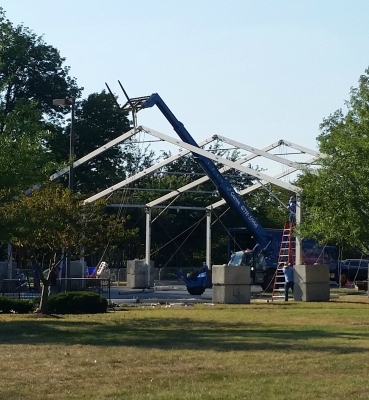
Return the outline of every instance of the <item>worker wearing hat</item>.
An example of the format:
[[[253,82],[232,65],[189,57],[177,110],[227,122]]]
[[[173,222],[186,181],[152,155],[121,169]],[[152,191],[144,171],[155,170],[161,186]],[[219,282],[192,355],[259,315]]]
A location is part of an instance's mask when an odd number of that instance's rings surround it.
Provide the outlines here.
[[[288,206],[289,214],[289,222],[293,223],[294,225],[296,222],[296,201],[295,197],[291,196],[289,200]]]

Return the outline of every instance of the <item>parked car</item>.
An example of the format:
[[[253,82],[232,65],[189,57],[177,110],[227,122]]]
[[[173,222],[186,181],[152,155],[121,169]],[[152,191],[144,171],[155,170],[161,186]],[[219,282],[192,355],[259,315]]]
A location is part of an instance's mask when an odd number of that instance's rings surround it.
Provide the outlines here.
[[[340,265],[341,275],[341,285],[345,285],[348,281],[352,282],[357,281],[368,281],[368,270],[369,260],[363,259],[347,259],[341,261]]]

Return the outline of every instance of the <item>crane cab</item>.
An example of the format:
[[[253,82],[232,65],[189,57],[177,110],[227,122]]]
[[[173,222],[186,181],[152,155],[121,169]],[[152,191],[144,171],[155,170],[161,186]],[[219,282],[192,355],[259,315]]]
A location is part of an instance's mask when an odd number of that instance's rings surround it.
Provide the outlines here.
[[[228,265],[246,266],[250,266],[251,283],[253,284],[264,285],[265,279],[265,272],[267,268],[267,263],[266,263],[264,255],[257,252],[253,250],[248,250],[244,251],[240,251],[232,253],[231,258]]]

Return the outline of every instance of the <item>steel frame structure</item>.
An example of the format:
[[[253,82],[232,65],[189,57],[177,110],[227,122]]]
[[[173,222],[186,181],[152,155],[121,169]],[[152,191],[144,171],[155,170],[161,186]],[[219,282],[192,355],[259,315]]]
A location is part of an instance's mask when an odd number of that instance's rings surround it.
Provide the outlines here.
[[[199,148],[147,127],[141,126],[132,129],[73,163],[73,169],[118,144],[141,132],[145,132],[159,139],[178,146],[182,149],[176,154],[96,194],[84,200],[84,204],[93,202],[118,190],[176,160],[192,152],[206,157],[214,161],[221,163],[225,166],[218,170],[222,173],[234,169],[248,174],[259,181],[238,194],[245,195],[261,187],[266,183],[271,183],[296,193],[297,199],[296,219],[298,224],[301,220],[301,189],[294,185],[281,181],[280,179],[296,171],[306,165],[312,164],[316,159],[325,155],[316,151],[292,142],[282,139],[263,148],[259,149],[220,135],[214,135],[205,139],[199,143]],[[151,208],[161,208],[168,209],[179,195],[209,180],[206,175],[194,181],[181,187],[142,206],[146,208],[146,239],[145,262],[150,266],[151,226]],[[234,162],[216,155],[201,148],[215,140],[220,140],[237,148],[247,150],[250,154]],[[258,157],[264,157],[291,168],[273,177],[241,165]],[[304,163],[294,162],[269,152],[281,145],[285,145],[298,151],[302,154],[309,154],[314,156]],[[206,231],[206,263],[211,266],[211,211],[225,204],[225,200],[220,200],[203,208],[195,208],[205,210],[207,216]],[[65,168],[50,176],[51,181],[69,172],[69,168]],[[296,249],[296,260],[301,260],[300,241],[298,237]],[[173,198],[175,199],[167,206],[159,205]],[[125,207],[136,206],[126,204]],[[112,207],[118,207],[115,203]]]

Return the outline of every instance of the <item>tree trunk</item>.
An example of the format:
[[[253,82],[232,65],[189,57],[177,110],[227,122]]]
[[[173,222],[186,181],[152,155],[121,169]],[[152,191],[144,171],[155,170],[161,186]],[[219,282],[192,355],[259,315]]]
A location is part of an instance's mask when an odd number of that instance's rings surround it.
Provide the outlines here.
[[[57,277],[55,276],[56,268],[61,263],[61,258],[57,263],[55,262],[56,258],[56,253],[54,256],[54,263],[49,269],[48,275],[46,279],[44,276],[41,268],[39,268],[40,278],[43,284],[42,289],[40,304],[37,311],[43,314],[49,314],[49,295],[57,292]]]
[[[41,297],[39,308],[39,312],[43,314],[48,314],[49,304],[49,282],[47,281],[48,282],[43,282]]]

